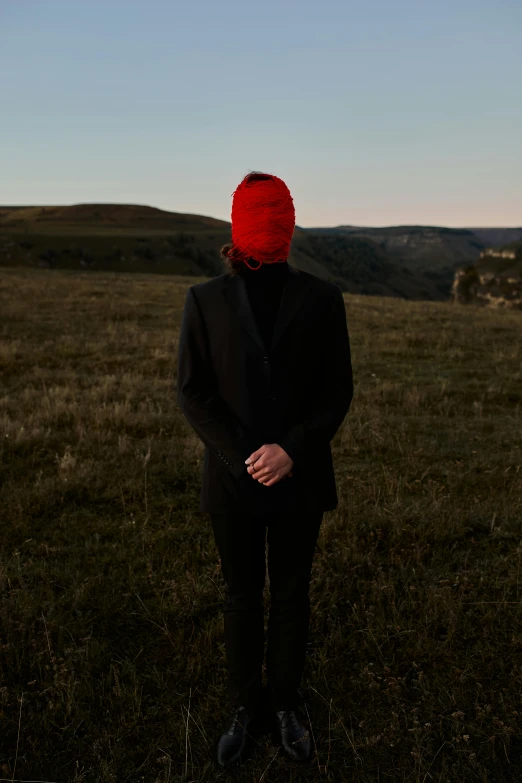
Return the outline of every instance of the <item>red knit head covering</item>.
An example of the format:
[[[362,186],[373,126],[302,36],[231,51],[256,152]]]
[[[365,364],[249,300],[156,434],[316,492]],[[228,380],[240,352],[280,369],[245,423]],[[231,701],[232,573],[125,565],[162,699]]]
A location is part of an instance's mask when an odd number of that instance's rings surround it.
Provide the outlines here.
[[[274,263],[286,261],[290,252],[290,246],[295,224],[295,212],[292,196],[284,181],[274,175],[258,175],[254,173],[246,176],[233,193],[232,210],[231,214],[233,247],[229,252],[229,257],[244,262],[251,269],[259,269],[262,264]],[[259,267],[251,267],[247,262],[251,257],[259,262]]]

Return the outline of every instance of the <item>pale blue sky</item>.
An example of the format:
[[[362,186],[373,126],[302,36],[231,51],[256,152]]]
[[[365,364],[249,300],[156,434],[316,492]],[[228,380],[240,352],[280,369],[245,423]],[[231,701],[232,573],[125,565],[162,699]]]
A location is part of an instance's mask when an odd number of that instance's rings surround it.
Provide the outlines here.
[[[288,184],[294,199],[298,226],[423,224],[454,226],[522,226],[522,0],[279,0],[189,0],[182,2],[155,0],[0,0],[0,204],[136,203],[230,220],[231,194],[244,175],[254,168],[279,175]]]

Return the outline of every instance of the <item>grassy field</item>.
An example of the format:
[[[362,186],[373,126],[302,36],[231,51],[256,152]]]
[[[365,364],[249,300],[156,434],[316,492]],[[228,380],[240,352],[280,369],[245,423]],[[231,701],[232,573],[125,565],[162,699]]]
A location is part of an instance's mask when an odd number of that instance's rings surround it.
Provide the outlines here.
[[[215,744],[229,716],[221,610],[224,583],[208,516],[197,513],[203,447],[175,404],[177,341],[186,288],[195,278],[8,268],[0,271],[0,780],[133,782],[214,781],[222,778],[215,764]],[[522,313],[345,294],[356,390],[350,411],[332,443],[340,506],[324,516],[312,573],[310,638],[303,692],[318,755],[303,769],[280,755],[266,736],[242,770],[224,774],[228,779],[256,781],[400,781],[434,783],[519,781],[522,777],[522,441]]]

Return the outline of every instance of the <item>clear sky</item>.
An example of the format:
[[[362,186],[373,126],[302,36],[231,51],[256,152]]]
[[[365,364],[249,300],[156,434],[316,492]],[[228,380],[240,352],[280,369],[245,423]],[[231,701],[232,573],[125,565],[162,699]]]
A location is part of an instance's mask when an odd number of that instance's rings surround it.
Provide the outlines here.
[[[293,194],[298,226],[421,224],[470,227],[522,225],[522,0],[214,0],[0,0],[0,204],[136,203],[230,220],[231,196],[238,183],[251,170],[267,171],[284,179]]]

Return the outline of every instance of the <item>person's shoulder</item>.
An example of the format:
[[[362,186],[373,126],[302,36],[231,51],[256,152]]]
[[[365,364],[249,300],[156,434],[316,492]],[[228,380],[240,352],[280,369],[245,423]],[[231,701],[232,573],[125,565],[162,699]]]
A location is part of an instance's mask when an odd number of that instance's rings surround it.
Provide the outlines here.
[[[205,294],[213,291],[217,288],[221,286],[227,276],[227,272],[222,274],[211,278],[200,283],[196,283],[190,286],[194,290],[196,294]]]
[[[227,272],[199,283],[196,283],[189,287],[192,291],[198,301],[202,302],[208,297],[212,298],[220,288],[221,289],[224,283],[224,280],[227,276]]]
[[[305,276],[306,279],[312,289],[316,292],[328,297],[333,297],[342,295],[342,289],[338,284],[330,280],[325,279],[314,274],[303,270],[299,270],[301,275]]]

